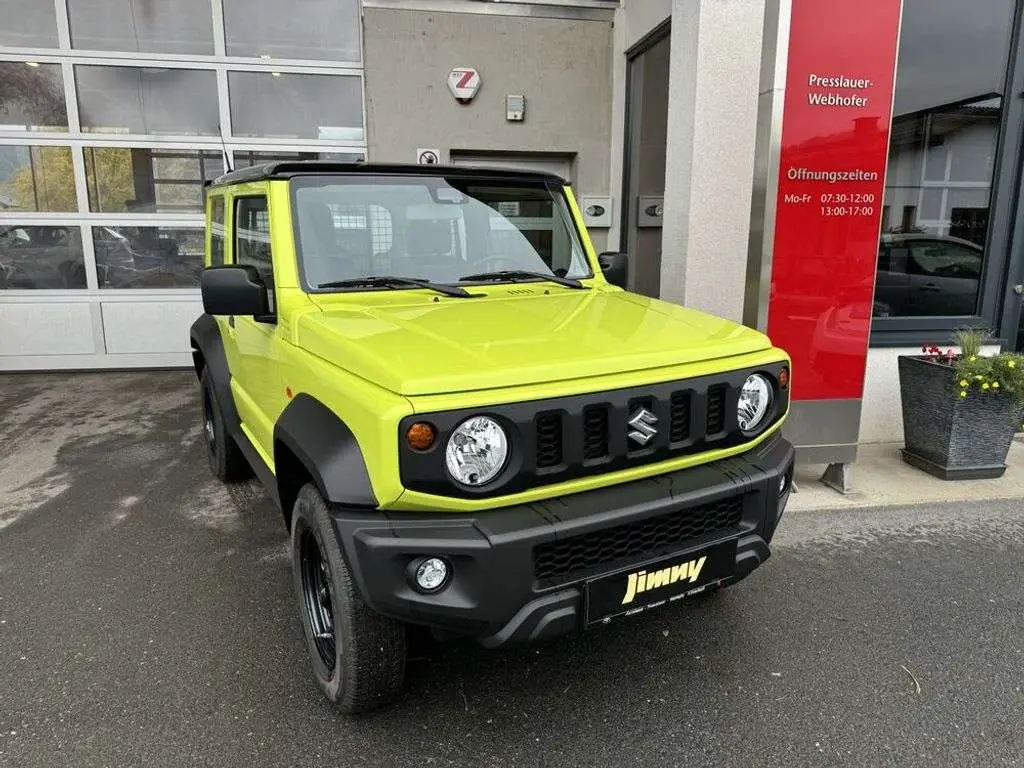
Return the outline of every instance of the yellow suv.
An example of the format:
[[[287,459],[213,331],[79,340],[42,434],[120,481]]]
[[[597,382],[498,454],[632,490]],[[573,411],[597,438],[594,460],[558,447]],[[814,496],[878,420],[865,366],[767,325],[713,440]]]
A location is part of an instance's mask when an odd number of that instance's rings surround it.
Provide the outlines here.
[[[278,504],[290,533],[294,587],[315,678],[326,696],[346,713],[369,709],[394,697],[403,683],[407,625],[420,625],[440,637],[467,636],[490,648],[605,624],[737,582],[763,562],[790,491],[794,450],[779,434],[789,403],[789,358],[762,334],[724,319],[627,292],[625,254],[595,254],[570,187],[560,178],[540,173],[476,168],[317,163],[275,163],[229,172],[206,188],[207,250],[201,285],[205,312],[190,329],[193,355],[201,386],[205,446],[213,473],[228,482],[255,474]]]

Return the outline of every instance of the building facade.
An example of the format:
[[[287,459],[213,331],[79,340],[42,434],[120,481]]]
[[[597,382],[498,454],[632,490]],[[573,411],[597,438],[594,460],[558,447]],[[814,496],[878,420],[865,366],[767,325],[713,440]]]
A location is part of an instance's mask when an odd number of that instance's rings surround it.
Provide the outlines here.
[[[236,167],[272,158],[337,158],[416,163],[424,150],[449,163],[481,163],[552,170],[571,180],[595,213],[589,225],[598,248],[628,251],[633,289],[747,322],[766,279],[750,276],[750,240],[757,221],[754,188],[766,158],[759,151],[759,105],[776,38],[790,5],[782,0],[541,0],[530,2],[474,0],[305,0],[290,4],[254,0],[43,0],[30,4],[0,0],[5,25],[0,30],[0,371],[187,365],[187,327],[201,309],[197,287],[201,259],[202,183],[223,171],[225,158]],[[903,0],[886,188],[878,213],[881,232],[860,432],[861,441],[899,440],[901,431],[895,357],[928,342],[945,343],[958,325],[985,325],[1005,347],[1021,347],[1024,217],[1019,215],[1024,118],[1024,47],[1021,42],[1022,0]],[[446,85],[452,68],[477,70],[481,87],[469,103],[457,102]]]

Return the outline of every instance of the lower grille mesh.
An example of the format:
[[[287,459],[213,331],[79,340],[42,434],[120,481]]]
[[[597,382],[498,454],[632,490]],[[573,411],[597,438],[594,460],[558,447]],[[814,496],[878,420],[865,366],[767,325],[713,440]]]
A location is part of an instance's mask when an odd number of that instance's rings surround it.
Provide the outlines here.
[[[744,496],[735,496],[698,507],[689,508],[665,515],[541,544],[534,548],[534,574],[541,586],[570,581],[587,575],[597,569],[606,569],[620,562],[636,561],[669,553],[680,548],[689,541],[711,533],[725,532],[738,528],[742,517]]]

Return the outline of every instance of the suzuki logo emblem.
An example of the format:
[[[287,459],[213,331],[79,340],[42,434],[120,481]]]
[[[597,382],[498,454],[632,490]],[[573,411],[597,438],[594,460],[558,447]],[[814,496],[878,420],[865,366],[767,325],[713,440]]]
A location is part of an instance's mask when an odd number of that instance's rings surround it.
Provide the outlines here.
[[[658,421],[657,416],[645,408],[641,407],[629,419],[628,424],[631,428],[627,436],[641,446],[646,446],[648,442],[656,436],[659,430],[654,426]]]

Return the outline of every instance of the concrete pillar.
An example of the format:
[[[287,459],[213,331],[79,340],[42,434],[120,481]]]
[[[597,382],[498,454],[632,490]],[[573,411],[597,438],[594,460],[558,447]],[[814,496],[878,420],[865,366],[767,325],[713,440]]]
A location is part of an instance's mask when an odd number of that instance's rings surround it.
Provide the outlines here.
[[[738,321],[742,321],[747,260],[765,0],[673,0],[665,195],[665,213],[662,236],[661,298]]]

